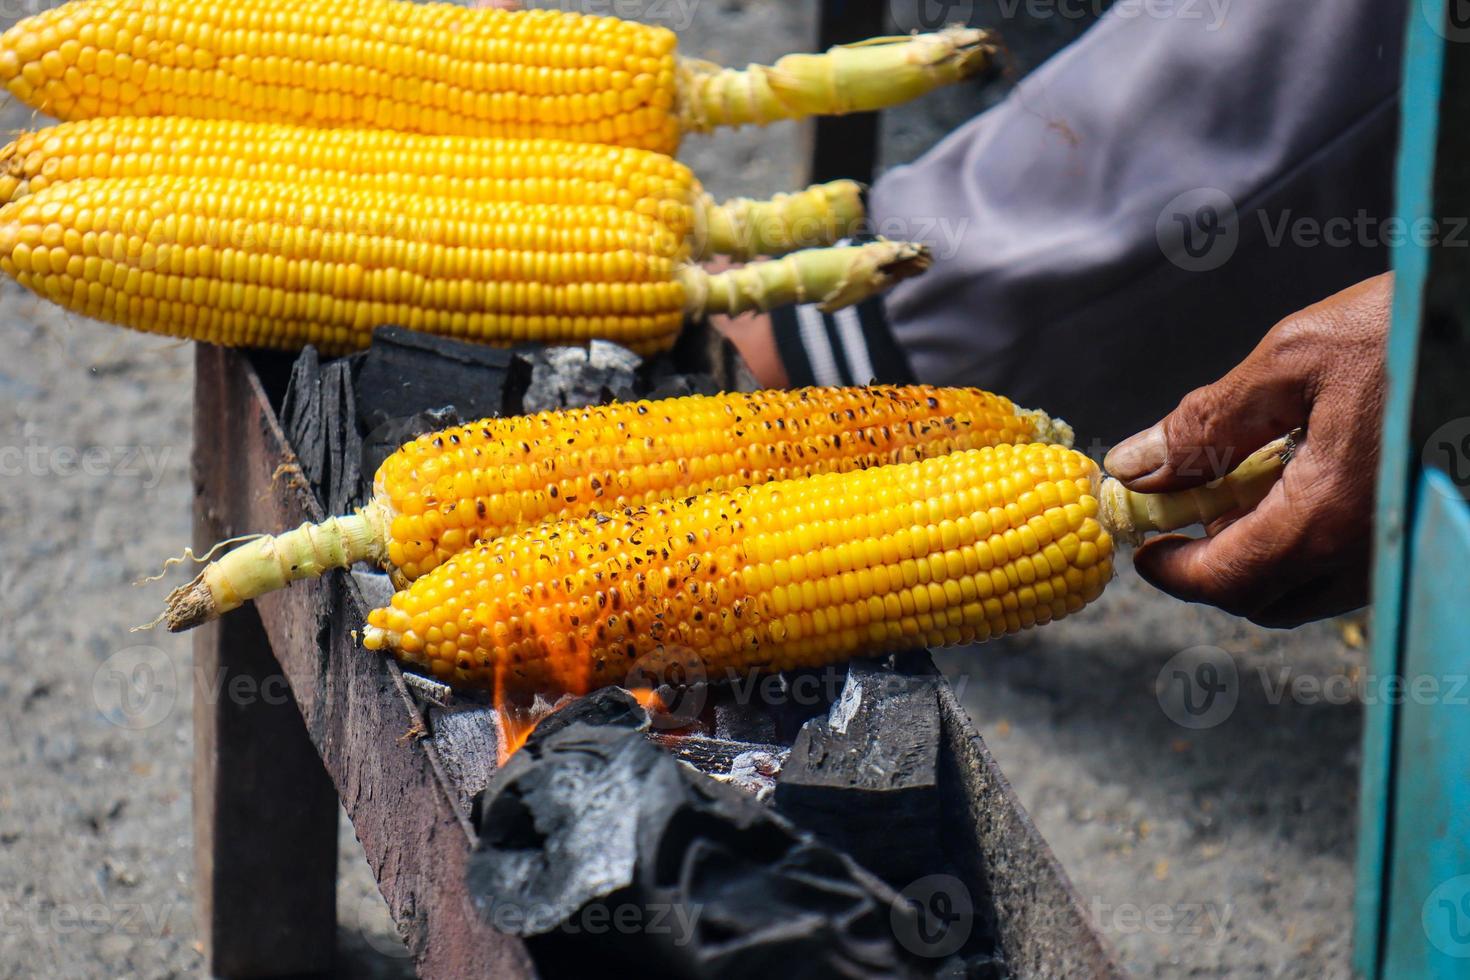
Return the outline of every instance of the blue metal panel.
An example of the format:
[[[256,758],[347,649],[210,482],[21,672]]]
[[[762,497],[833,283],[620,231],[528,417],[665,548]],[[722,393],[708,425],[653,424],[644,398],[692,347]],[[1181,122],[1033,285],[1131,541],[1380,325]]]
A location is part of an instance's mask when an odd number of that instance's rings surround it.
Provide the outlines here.
[[[1370,671],[1379,678],[1401,674],[1400,651],[1405,563],[1404,529],[1408,518],[1411,470],[1419,455],[1408,445],[1419,341],[1430,255],[1422,243],[1407,242],[1394,250],[1395,296],[1388,356],[1389,383],[1377,495],[1373,621]],[[1434,178],[1445,41],[1436,27],[1445,23],[1445,0],[1424,0],[1409,4],[1397,187],[1397,216],[1410,222],[1434,215]],[[1363,976],[1377,977],[1389,846],[1387,838],[1393,765],[1394,706],[1380,702],[1366,706],[1359,812],[1354,966]]]
[[[1395,789],[1390,833],[1395,855],[1392,865],[1382,973],[1387,977],[1470,977],[1470,509],[1451,480],[1439,470],[1427,470],[1417,491],[1406,602],[1401,695],[1384,688],[1385,700],[1403,700],[1399,709]]]

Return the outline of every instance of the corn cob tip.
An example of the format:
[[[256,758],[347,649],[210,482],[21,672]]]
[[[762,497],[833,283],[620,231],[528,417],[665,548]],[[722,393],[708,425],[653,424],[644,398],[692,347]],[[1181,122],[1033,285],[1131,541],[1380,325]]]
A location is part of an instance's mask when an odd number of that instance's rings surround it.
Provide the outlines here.
[[[1017,414],[1032,425],[1035,441],[1063,445],[1071,448],[1076,440],[1073,428],[1062,419],[1053,417],[1041,410],[1031,409],[1017,409]]]
[[[164,616],[168,631],[176,633],[192,629],[218,617],[218,609],[211,591],[201,577],[172,591],[166,601]]]
[[[849,267],[846,275],[832,291],[822,297],[820,309],[825,312],[832,312],[856,304],[876,293],[884,291],[899,281],[919,275],[928,269],[932,263],[932,254],[926,246],[917,243],[881,240],[862,246],[861,252]]]
[[[935,33],[916,36],[914,41],[920,53],[917,59],[931,65],[949,65],[954,78],[962,80],[973,77],[989,68],[1000,49],[993,34],[983,29],[952,26]]]

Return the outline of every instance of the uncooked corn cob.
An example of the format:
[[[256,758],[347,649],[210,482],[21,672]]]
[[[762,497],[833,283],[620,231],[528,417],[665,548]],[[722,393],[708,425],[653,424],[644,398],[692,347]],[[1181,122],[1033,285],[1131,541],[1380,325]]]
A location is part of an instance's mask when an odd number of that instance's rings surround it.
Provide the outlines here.
[[[677,668],[687,677],[725,678],[746,672],[809,668],[921,645],[940,647],[979,641],[1061,618],[1099,597],[1112,574],[1112,524],[1123,507],[1133,532],[1144,529],[1150,508],[1127,503],[1130,492],[1103,477],[1091,458],[1061,445],[990,446],[919,461],[714,492],[591,518],[553,522],[490,540],[445,562],[370,614],[363,638],[366,649],[390,651],[406,664],[458,688],[489,690],[499,702],[538,694],[580,693]],[[1169,497],[1174,519],[1214,509],[1214,495],[1236,507],[1248,500],[1226,481],[1211,492]],[[1279,473],[1280,454],[1259,467]]]
[[[0,36],[0,82],[26,104],[63,120],[119,115],[168,115],[379,128],[413,132],[512,137],[545,137],[631,146],[673,154],[684,131],[889,107],[986,69],[995,50],[985,31],[958,28],[913,37],[883,38],[737,71],[676,56],[673,31],[618,19],[542,10],[512,12],[400,0],[342,0],[319,6],[290,0],[75,0],[20,21]]]
[[[375,129],[323,129],[283,124],[166,117],[111,117],[67,123],[23,134],[0,151],[0,205],[63,182],[95,178],[200,177],[292,182],[304,187],[332,184],[364,190],[441,195],[477,202],[609,206],[642,213],[685,231],[692,257],[717,254],[748,258],[829,244],[852,233],[863,216],[861,188],[855,181],[839,180],[762,202],[741,198],[718,205],[686,167],[663,154],[627,148],[551,140],[405,134]]]
[[[922,246],[887,241],[798,252],[713,275],[689,261],[688,230],[663,218],[608,205],[529,204],[345,187],[206,177],[145,177],[63,181],[0,208],[0,269],[40,295],[80,313],[137,329],[225,345],[295,350],[310,342],[331,355],[367,346],[372,328],[385,323],[487,343],[576,343],[595,338],[613,340],[643,354],[671,346],[685,318],[766,308],[784,303],[821,301],[828,309],[849,305],[927,267],[929,254]]]
[[[480,541],[554,517],[572,517],[642,506],[664,499],[823,472],[841,472],[999,443],[1072,441],[1071,428],[1039,411],[1020,410],[1006,398],[975,389],[915,386],[874,386],[742,393],[635,402],[482,421],[418,437],[388,458],[375,474],[373,499],[356,513],[251,542],[222,557],[169,597],[167,619],[170,630],[188,629],[294,581],[364,561],[389,569],[400,584],[412,581]]]

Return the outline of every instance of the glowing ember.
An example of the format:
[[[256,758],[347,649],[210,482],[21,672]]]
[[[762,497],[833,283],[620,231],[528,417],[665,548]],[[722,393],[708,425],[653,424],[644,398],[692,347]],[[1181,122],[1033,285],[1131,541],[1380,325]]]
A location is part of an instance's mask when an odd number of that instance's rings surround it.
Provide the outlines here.
[[[530,707],[511,703],[503,703],[496,706],[493,716],[495,720],[498,747],[497,756],[498,765],[503,767],[512,755],[522,747],[539,724],[556,712],[578,699],[570,695],[564,695],[554,703],[549,703],[539,696]],[[629,694],[643,709],[651,714],[663,713],[667,710],[663,700],[655,690],[647,688],[627,689]]]

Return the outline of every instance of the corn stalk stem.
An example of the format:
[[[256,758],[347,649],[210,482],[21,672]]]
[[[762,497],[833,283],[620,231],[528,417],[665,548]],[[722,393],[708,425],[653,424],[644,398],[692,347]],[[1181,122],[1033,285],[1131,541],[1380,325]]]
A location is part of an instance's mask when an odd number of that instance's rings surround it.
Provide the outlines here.
[[[678,272],[685,289],[685,315],[695,320],[707,314],[722,313],[733,315],[793,303],[819,303],[825,312],[852,305],[886,289],[895,282],[921,273],[931,262],[929,250],[918,244],[881,240],[860,245],[807,250],[713,274],[697,266],[686,266]]]
[[[1100,489],[1100,520],[1117,538],[1136,543],[1149,531],[1171,531],[1197,524],[1207,524],[1233,511],[1251,509],[1263,501],[1280,477],[1295,445],[1293,436],[1286,436],[1272,442],[1253,453],[1230,473],[1201,487],[1183,491],[1149,494],[1129,490],[1113,477],[1102,478]]]
[[[935,89],[976,75],[990,66],[997,49],[984,30],[954,27],[930,34],[877,38],[851,45],[835,46],[823,54],[790,54],[770,66],[751,65],[741,70],[690,60],[681,61],[679,113],[684,131],[705,131],[719,126],[764,125],[776,120],[877,110],[906,102]]]
[[[801,248],[826,246],[854,232],[865,215],[862,185],[850,180],[838,180],[813,186],[797,193],[779,194],[765,201],[741,197],[717,204],[708,194],[702,195],[696,205],[695,257],[721,254],[744,260],[763,255],[780,255]]]
[[[385,506],[376,500],[351,515],[330,518],[319,524],[304,523],[296,529],[274,536],[264,536],[229,552],[207,566],[195,580],[173,591],[167,599],[165,617],[169,631],[179,632],[201,625],[243,605],[246,601],[280,589],[295,581],[318,577],[333,569],[346,568],[359,561],[370,561],[380,566],[385,562],[390,516]]]

